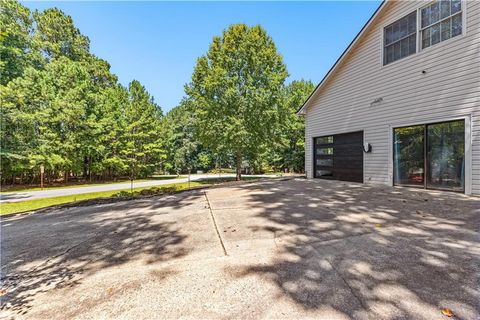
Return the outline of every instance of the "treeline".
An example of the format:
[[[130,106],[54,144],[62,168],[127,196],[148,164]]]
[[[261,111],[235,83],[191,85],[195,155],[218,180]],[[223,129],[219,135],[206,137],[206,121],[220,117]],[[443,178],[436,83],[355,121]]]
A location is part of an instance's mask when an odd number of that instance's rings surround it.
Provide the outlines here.
[[[109,180],[121,177],[146,177],[155,173],[182,173],[199,170],[207,171],[217,167],[233,167],[238,158],[232,148],[214,148],[201,135],[203,128],[199,124],[201,105],[194,95],[195,72],[191,83],[186,88],[187,94],[180,104],[165,115],[141,83],[133,79],[127,87],[122,86],[111,71],[108,63],[90,52],[89,39],[76,28],[70,16],[55,8],[33,12],[16,1],[2,0],[0,16],[1,29],[0,38],[1,164],[1,184],[32,183],[38,181],[40,165],[44,165],[46,181],[75,179],[96,180]],[[275,100],[281,120],[281,127],[276,125],[275,138],[257,142],[259,149],[242,157],[242,166],[253,172],[261,172],[281,170],[303,171],[303,123],[294,112],[313,89],[313,85],[307,81],[295,81],[286,86],[280,80],[281,88]]]

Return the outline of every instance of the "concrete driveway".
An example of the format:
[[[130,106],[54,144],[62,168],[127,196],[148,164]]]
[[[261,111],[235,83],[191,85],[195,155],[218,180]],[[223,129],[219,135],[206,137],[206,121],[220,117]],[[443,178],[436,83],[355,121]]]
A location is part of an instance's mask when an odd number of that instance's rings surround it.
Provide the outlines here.
[[[177,195],[88,207],[70,208],[2,220],[2,317],[19,319],[256,319],[260,318],[375,319],[449,319],[441,314],[441,308],[450,308],[458,319],[480,319],[480,236],[480,199],[452,193],[370,186],[329,181],[311,181],[297,179],[286,181],[265,181],[182,193]]]

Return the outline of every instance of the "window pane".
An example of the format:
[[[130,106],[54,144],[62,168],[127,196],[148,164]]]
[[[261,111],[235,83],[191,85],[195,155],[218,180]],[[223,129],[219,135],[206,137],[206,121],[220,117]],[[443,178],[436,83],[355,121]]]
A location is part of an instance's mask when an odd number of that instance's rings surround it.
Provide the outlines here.
[[[317,149],[317,155],[332,155],[333,153],[333,148],[321,148]]]
[[[316,175],[317,177],[324,176],[332,176],[332,171],[330,170],[316,170]]]
[[[392,29],[392,37],[393,41],[400,39],[400,26],[398,22],[397,22],[393,24]]]
[[[427,7],[421,10],[421,14],[422,28],[426,27],[426,26],[430,25],[430,7]]]
[[[317,159],[316,164],[319,166],[333,166],[333,159]]]
[[[407,56],[412,53],[416,53],[416,46],[410,46],[414,41],[409,40],[410,35],[416,38],[416,13],[415,11],[410,14],[402,18],[388,26],[384,28],[384,40],[385,44],[384,51],[384,65]]]
[[[428,125],[427,128],[427,169],[427,187],[458,190],[463,190],[464,184],[464,148],[465,146],[464,121],[458,121]]]
[[[460,13],[452,18],[452,31],[451,36],[454,37],[461,34],[462,32],[462,16]]]
[[[399,42],[395,42],[397,43],[393,44],[394,50],[393,48],[394,52],[394,61],[395,61],[401,58],[400,49],[400,44]]]
[[[409,54],[414,54],[416,51],[416,34],[412,35],[408,38],[409,40]]]
[[[430,46],[430,32],[431,28],[428,28],[422,31],[422,48],[426,48]]]
[[[393,31],[393,27],[391,26],[389,26],[385,28],[385,45],[387,45],[393,42],[392,35]]]
[[[404,57],[408,55],[409,54],[408,45],[408,38],[401,40],[400,43],[401,57]]]
[[[440,7],[439,2],[434,2],[430,7],[430,23],[434,23],[439,21],[440,19]]]
[[[436,24],[431,27],[431,45],[432,45],[436,44],[440,42],[440,24]]]
[[[411,185],[424,185],[424,125],[407,127],[394,129],[394,184]]]
[[[450,16],[450,1],[445,1],[445,0],[440,2],[440,7],[441,17],[442,19],[447,17]]]
[[[393,45],[389,45],[391,46],[386,47],[385,58],[385,64],[387,64],[394,61],[393,58]]]
[[[408,34],[408,18],[404,18],[399,21],[399,27],[400,29],[399,34],[399,38],[403,38],[407,36]]]
[[[459,12],[461,9],[461,0],[452,0],[451,3],[451,14],[453,15],[455,13]]]
[[[416,11],[408,16],[408,34],[411,34],[416,32],[416,22],[417,18],[416,15]]]
[[[447,19],[441,23],[441,40],[443,41],[449,39],[451,35],[451,19]]]
[[[326,137],[322,137],[316,138],[317,144],[324,144],[333,143],[333,136],[324,136]]]

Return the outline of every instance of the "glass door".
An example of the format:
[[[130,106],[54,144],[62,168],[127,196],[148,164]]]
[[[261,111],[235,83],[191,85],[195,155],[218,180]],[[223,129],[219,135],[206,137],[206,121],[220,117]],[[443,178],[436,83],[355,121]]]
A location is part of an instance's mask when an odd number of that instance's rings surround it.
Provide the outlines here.
[[[425,166],[424,157],[424,137],[425,125],[418,125],[420,126],[415,126],[399,128],[394,129],[394,185],[419,186],[424,186],[424,172]]]
[[[464,174],[465,134],[465,125],[463,120],[396,128],[394,129],[393,136],[394,185],[417,186],[432,189],[439,189],[457,191],[464,191]]]
[[[465,133],[464,121],[454,121],[450,122],[427,125],[427,176],[426,180],[427,188],[441,189],[445,189],[457,191],[464,191],[464,165],[465,143]]]

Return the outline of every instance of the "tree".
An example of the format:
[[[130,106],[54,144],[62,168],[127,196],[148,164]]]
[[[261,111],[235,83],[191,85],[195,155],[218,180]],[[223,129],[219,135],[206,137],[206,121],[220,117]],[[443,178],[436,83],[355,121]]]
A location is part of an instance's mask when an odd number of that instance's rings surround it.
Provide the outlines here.
[[[89,55],[89,39],[80,33],[79,29],[75,27],[72,18],[56,8],[49,8],[40,13],[37,9],[33,14],[34,19],[36,23],[36,27],[33,39],[38,45],[41,50],[48,59],[55,59],[62,56],[74,60],[78,61],[83,59]]]
[[[1,179],[3,184],[8,181],[13,183],[18,179],[31,182],[38,178],[39,166],[45,165],[47,179],[56,179],[63,176],[65,182],[70,175],[77,177],[81,174],[87,179],[114,178],[132,171],[127,169],[135,167],[135,174],[146,175],[161,165],[164,156],[161,120],[162,116],[161,110],[139,82],[133,81],[128,91],[118,83],[117,77],[110,72],[110,65],[89,52],[89,41],[74,25],[72,18],[56,8],[32,13],[15,0],[0,0],[2,7],[0,14],[1,31],[0,36],[0,71],[2,75],[0,83],[0,98],[2,105],[0,112],[1,127],[0,134]]]
[[[196,169],[200,163],[197,158],[198,154],[202,148],[194,133],[194,115],[191,109],[191,100],[183,99],[180,104],[168,112],[164,120],[164,126],[168,128],[168,140],[166,168],[168,170],[173,170],[178,174]]]
[[[288,74],[285,67],[272,39],[260,25],[249,27],[243,23],[231,26],[223,32],[221,37],[214,37],[207,54],[198,59],[191,81],[185,88],[187,95],[192,101],[193,109],[198,136],[202,143],[216,153],[233,153],[235,157],[237,180],[241,179],[241,167],[243,158],[249,154],[256,154],[258,149],[270,139],[274,139],[274,133],[279,121],[279,109],[281,101],[281,88]]]
[[[31,37],[33,29],[33,19],[32,21],[30,10],[17,2],[12,0],[1,0],[0,3],[0,60],[0,85],[4,85],[15,78],[21,76],[26,68],[33,65],[41,60],[41,56],[34,49],[34,44]]]
[[[144,176],[152,174],[165,154],[162,143],[162,138],[160,132],[162,113],[161,109],[153,100],[153,99],[139,81],[133,80],[129,85],[128,91],[129,99],[125,112],[126,127],[123,135],[124,143],[124,147],[122,151],[128,165],[130,176],[132,179],[139,175]]]
[[[276,142],[275,153],[279,155],[282,167],[292,171],[299,172],[304,170],[304,129],[305,131],[304,119],[296,114],[296,112],[314,90],[314,84],[310,81],[301,80],[292,82],[283,88],[283,99],[281,115],[281,125],[278,136],[281,138]]]

